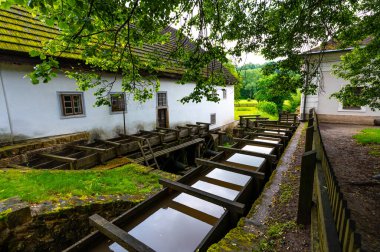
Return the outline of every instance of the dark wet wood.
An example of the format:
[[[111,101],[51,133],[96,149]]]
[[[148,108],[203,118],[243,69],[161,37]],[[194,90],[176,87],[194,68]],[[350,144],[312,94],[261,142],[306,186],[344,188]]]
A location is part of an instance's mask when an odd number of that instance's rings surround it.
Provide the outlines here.
[[[189,194],[190,195],[194,196],[207,201],[221,206],[233,212],[235,212],[239,214],[243,214],[245,209],[244,210],[245,206],[244,204],[229,200],[225,198],[204,191],[181,183],[162,178],[159,181],[160,184],[173,190]]]
[[[102,233],[112,240],[116,242],[121,246],[129,251],[144,252],[153,252],[154,250],[145,244],[141,242],[137,239],[130,235],[125,231],[110,222],[98,215],[94,214],[89,218],[90,222],[90,225],[94,226],[97,229]]]

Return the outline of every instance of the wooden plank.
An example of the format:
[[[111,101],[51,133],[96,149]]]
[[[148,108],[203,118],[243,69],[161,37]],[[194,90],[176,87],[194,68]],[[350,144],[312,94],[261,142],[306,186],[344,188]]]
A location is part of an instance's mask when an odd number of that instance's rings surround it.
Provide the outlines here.
[[[273,131],[285,133],[292,133],[292,131],[290,130],[277,129],[280,127],[276,128],[272,128],[260,127],[249,127],[249,129],[254,130],[270,131]]]
[[[261,157],[265,158],[273,162],[277,160],[276,155],[268,154],[257,152],[244,150],[236,148],[227,147],[223,146],[217,146],[218,150],[220,150],[228,152],[238,153],[246,155]]]
[[[243,214],[244,213],[245,205],[241,203],[233,201],[227,199],[207,192],[181,183],[162,178],[159,181],[160,184],[173,190],[181,192],[186,193],[199,198],[224,207],[229,210],[233,212],[235,212],[239,214]]]
[[[77,161],[77,159],[75,158],[66,157],[52,154],[43,153],[39,155],[58,161],[68,163],[72,163]]]
[[[107,144],[118,147],[122,146],[120,145],[122,144],[110,141],[98,139],[94,140],[101,143]]]
[[[161,136],[159,137],[165,136],[165,133],[150,131],[140,130],[141,133],[149,134],[154,135]]]
[[[200,122],[196,122],[197,125],[202,125],[200,124],[207,125],[211,125],[211,123]]]
[[[311,126],[307,128],[306,131],[305,148],[305,152],[310,151],[312,150],[313,142],[314,128],[315,127]]]
[[[298,210],[297,217],[297,223],[304,225],[310,225],[311,217],[312,199],[313,189],[314,177],[314,173],[316,165],[316,152],[314,151],[304,152],[304,154],[302,157],[301,168],[301,172],[299,192]]]
[[[290,137],[278,134],[267,133],[253,132],[246,132],[246,134],[254,136],[263,136],[267,137],[280,138],[286,140]]]
[[[264,146],[275,147],[279,148],[283,146],[283,144],[270,143],[258,141],[248,139],[238,138],[233,138],[234,141],[242,142],[243,143],[252,144],[260,146]]]
[[[106,151],[107,149],[93,147],[85,146],[73,145],[75,146],[70,146],[73,148],[79,150],[88,151],[99,152],[101,153]]]
[[[176,129],[168,128],[160,127],[156,127],[157,130],[171,131],[174,132],[180,132],[180,130]]]
[[[141,242],[137,239],[130,235],[125,231],[108,221],[102,217],[96,214],[94,214],[89,218],[90,224],[96,228],[102,233],[112,240],[116,242],[121,246],[129,251],[142,251],[146,252],[150,251],[153,252],[154,250],[145,244]]]
[[[324,245],[322,249],[325,251],[337,251],[337,252],[341,251],[341,247],[339,241],[339,237],[338,237],[336,228],[335,228],[333,216],[329,202],[327,187],[326,181],[323,175],[323,169],[320,163],[317,163],[316,174],[316,184],[317,202],[318,206],[317,209],[319,212],[319,218],[318,220],[320,224],[320,228],[319,229],[321,233],[322,243]]]
[[[202,165],[212,167],[216,167],[225,170],[237,173],[254,177],[261,180],[264,180],[265,176],[265,174],[261,172],[250,170],[240,168],[233,165],[229,165],[217,162],[204,159],[197,158],[195,161],[198,165]]]
[[[128,135],[129,138],[136,141],[144,141],[147,139],[144,137],[132,135]]]

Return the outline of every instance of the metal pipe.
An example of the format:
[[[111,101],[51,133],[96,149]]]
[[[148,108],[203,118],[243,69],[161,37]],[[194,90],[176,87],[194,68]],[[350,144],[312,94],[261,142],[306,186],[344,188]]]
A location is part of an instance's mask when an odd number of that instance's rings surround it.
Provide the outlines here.
[[[8,101],[6,93],[5,86],[3,80],[2,73],[2,69],[0,65],[0,80],[4,96],[4,99],[7,113],[8,121],[10,129],[10,141],[12,145],[14,142],[14,135],[12,122],[9,108]]]

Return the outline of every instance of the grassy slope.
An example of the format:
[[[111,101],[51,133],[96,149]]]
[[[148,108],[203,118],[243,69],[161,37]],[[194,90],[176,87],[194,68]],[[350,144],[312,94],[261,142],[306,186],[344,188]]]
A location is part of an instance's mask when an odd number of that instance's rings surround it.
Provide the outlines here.
[[[53,171],[41,170],[0,170],[0,200],[15,196],[19,196],[23,200],[35,203],[47,200],[51,200],[66,199],[75,196],[81,197],[103,195],[120,195],[125,194],[138,195],[147,193],[160,187],[158,183],[159,175],[148,173],[147,168],[136,164],[128,164],[118,168],[107,170],[89,170],[67,171],[57,170]]]
[[[371,150],[370,150],[369,154],[375,156],[380,157],[380,129],[378,128],[367,128],[369,129],[364,129],[359,133],[353,136],[353,138],[355,138],[358,143],[364,144],[368,144]]]
[[[271,120],[278,120],[278,116],[276,115],[271,115],[265,112],[261,111],[257,109],[257,103],[259,103],[255,100],[249,100],[251,101],[243,100],[239,100],[239,101],[234,104],[236,104],[234,108],[234,119],[237,120],[239,119],[239,115],[245,115],[258,114],[262,116],[260,117],[268,117],[270,121]]]

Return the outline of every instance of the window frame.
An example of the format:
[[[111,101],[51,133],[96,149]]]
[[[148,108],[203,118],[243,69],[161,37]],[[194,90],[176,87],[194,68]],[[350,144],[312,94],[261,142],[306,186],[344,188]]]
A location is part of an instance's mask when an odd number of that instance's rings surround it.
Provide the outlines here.
[[[60,118],[63,119],[75,118],[84,117],[86,116],[85,103],[84,94],[83,92],[61,91],[57,93],[60,110]],[[73,114],[66,114],[65,109],[66,107],[64,103],[64,96],[78,96],[80,97],[80,101],[81,109],[82,113],[76,113],[73,111]],[[73,110],[74,110],[73,100],[71,100]]]
[[[160,91],[156,93],[156,107],[159,108],[168,108],[168,100],[167,91]],[[160,95],[163,94],[165,95],[165,105],[160,105],[159,102],[160,102],[159,95]]]
[[[223,99],[227,99],[227,90],[223,88],[222,91]]]
[[[118,95],[122,94],[124,97],[124,104],[125,114],[127,111],[127,107],[126,96],[125,92],[110,92],[109,94],[110,102],[109,111],[110,109],[110,114],[119,114],[124,112],[124,110],[113,111],[112,100],[112,95]]]
[[[360,109],[346,109],[344,108],[344,104],[341,102],[339,102],[338,108],[338,112],[350,112],[365,113],[366,111],[366,107],[364,106],[360,106]],[[362,87],[357,87],[360,88]],[[342,89],[342,86],[341,87]]]
[[[211,113],[210,116],[210,125],[216,125],[216,113]],[[214,119],[213,121],[213,117],[214,115]]]

